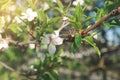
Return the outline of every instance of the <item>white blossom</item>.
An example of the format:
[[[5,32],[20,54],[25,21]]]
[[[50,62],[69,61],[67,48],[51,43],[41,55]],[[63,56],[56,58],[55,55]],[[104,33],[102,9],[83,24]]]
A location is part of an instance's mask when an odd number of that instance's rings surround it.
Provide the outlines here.
[[[22,13],[21,19],[28,19],[26,20],[30,21],[34,20],[35,17],[37,17],[37,12],[31,10],[33,9],[29,8],[26,10],[26,13]]]
[[[1,34],[0,37],[0,49],[6,49],[10,46],[8,46],[8,41],[4,39],[3,40]]]
[[[84,4],[84,0],[75,0],[74,2],[73,0],[73,5],[76,6],[77,6],[78,2],[81,6],[82,5]]]
[[[52,54],[54,54],[56,51],[56,46],[54,45],[61,45],[63,42],[63,38],[60,38],[59,35],[59,31],[55,31],[53,32],[55,33],[46,35],[46,37],[42,39],[42,43],[47,44],[49,44],[48,48],[48,52]]]
[[[35,44],[29,44],[29,48],[32,49],[36,48],[35,47]]]

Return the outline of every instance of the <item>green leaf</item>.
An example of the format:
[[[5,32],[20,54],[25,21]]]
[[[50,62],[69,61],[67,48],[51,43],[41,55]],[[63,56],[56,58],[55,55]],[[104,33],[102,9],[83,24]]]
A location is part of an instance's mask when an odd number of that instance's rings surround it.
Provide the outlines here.
[[[51,18],[48,22],[48,24],[52,24],[55,23],[61,19],[61,17],[54,17],[56,18]]]
[[[96,20],[100,20],[104,15],[104,10],[102,9],[98,9],[98,13],[96,15]]]
[[[72,20],[68,21],[70,22],[70,25],[75,26],[77,26],[76,22]]]
[[[58,80],[59,75],[58,70],[54,69],[53,69],[51,73],[55,79],[56,80]]]
[[[18,31],[18,26],[19,28],[18,24],[13,23],[12,25],[11,23],[8,27],[9,29],[15,33],[19,32]]]
[[[91,21],[89,20],[95,17],[96,16],[87,16],[85,21],[82,23],[87,23],[85,22]]]
[[[38,18],[40,22],[41,20],[42,25],[45,26],[47,25],[47,16],[44,12],[44,9],[42,7],[38,12]]]
[[[82,40],[88,43],[92,46],[94,47],[94,48],[97,52],[100,57],[101,55],[101,53],[95,42],[94,42],[92,37],[90,36],[85,38]]]
[[[62,9],[58,7],[54,7],[54,10],[60,14],[63,14],[63,10]]]
[[[35,10],[35,7],[39,7],[35,5],[39,5],[39,0],[34,0],[33,7]]]
[[[108,28],[112,25],[111,24],[107,22],[104,22],[103,25]]]
[[[60,57],[62,55],[63,51],[63,49],[60,49],[57,54],[55,54],[56,57]]]
[[[75,16],[75,21],[78,22],[82,21],[83,15],[83,11],[81,6],[79,5],[81,4],[78,4],[75,9],[74,18]]]
[[[75,53],[77,48],[76,44],[73,42],[71,46],[71,49],[73,53]]]
[[[36,38],[36,40],[40,40],[41,34],[39,33],[37,33]]]
[[[75,43],[77,47],[81,44],[81,34],[76,34],[75,37]]]
[[[27,0],[29,7],[32,7],[30,8],[34,9],[38,6],[35,6],[39,4],[39,0]]]
[[[61,10],[62,13],[64,8],[64,7],[61,1],[60,0],[56,0],[58,5]]]
[[[45,29],[44,27],[43,32],[52,33],[54,31],[53,28],[49,27],[46,28]]]
[[[43,74],[49,76],[50,79],[48,80],[56,80],[53,75],[49,72],[46,72]]]

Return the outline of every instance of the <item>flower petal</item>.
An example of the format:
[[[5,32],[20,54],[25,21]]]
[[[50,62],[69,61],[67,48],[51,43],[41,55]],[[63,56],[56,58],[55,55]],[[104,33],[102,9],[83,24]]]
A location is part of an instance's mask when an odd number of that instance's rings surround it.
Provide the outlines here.
[[[77,6],[78,2],[81,6],[82,5],[84,4],[84,0],[75,0],[77,1],[73,1],[73,5],[76,6]]]
[[[55,30],[57,31],[54,31],[56,36],[59,36],[59,31]]]
[[[8,42],[6,40],[2,39],[0,41],[0,49],[3,49],[1,48],[6,49],[10,46],[8,46]]]
[[[28,8],[26,11],[27,14],[31,14],[29,13],[33,12],[31,8]]]
[[[32,49],[36,48],[35,47],[35,44],[29,44],[29,48]]]
[[[27,20],[30,21],[34,20],[34,17],[33,17],[29,15],[28,14]]]
[[[44,37],[46,38],[43,38],[41,42],[44,44],[49,44],[50,42],[50,41],[49,37]]]
[[[37,12],[32,12],[32,15],[34,18],[37,17]]]
[[[55,30],[53,34],[51,34],[51,38],[54,38],[59,36],[59,31],[56,30],[56,32]]]
[[[57,37],[55,38],[53,38],[51,42],[52,44],[57,45],[61,45],[63,42],[63,38]]]
[[[55,53],[56,49],[55,45],[51,44],[50,44],[48,48],[48,52],[53,55]]]
[[[73,1],[73,5],[76,6],[77,5],[77,1]]]

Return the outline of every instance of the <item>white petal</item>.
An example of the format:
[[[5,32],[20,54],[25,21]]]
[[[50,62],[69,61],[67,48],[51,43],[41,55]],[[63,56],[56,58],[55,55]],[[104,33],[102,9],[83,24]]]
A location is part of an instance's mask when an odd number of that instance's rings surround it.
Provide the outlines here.
[[[75,6],[79,3],[81,5],[85,4],[84,3],[84,0],[75,0],[77,1],[73,1],[73,5]]]
[[[34,20],[34,17],[30,16],[29,17],[28,15],[27,20],[30,21]]]
[[[34,18],[37,17],[37,12],[32,12],[32,15]]]
[[[57,37],[55,38],[53,38],[51,42],[52,44],[57,45],[61,45],[63,42],[63,38]]]
[[[55,53],[56,49],[55,45],[51,44],[50,44],[48,48],[48,52],[53,55]]]
[[[30,14],[32,11],[31,7],[30,9],[29,7],[26,11],[27,14]]]
[[[3,40],[3,46],[4,44],[3,48],[7,49],[9,47],[7,41],[5,40]]]
[[[51,34],[51,38],[55,38],[59,36],[59,31],[56,30],[56,32],[55,30],[53,34]]]
[[[55,30],[57,31],[54,31],[57,37],[58,35],[59,37],[59,31]]]
[[[3,49],[1,48],[7,49],[9,47],[7,41],[5,40],[1,40],[0,43],[0,49]]]
[[[76,6],[78,4],[77,1],[73,1],[73,5]]]
[[[35,47],[35,44],[29,44],[29,48],[32,49],[36,48]]]
[[[28,14],[27,13],[27,17],[28,21],[30,21],[34,20],[35,17],[37,17],[37,13],[36,12],[32,12]]]
[[[41,42],[44,44],[49,44],[50,42],[50,41],[49,37],[44,37],[46,38],[43,38]]]

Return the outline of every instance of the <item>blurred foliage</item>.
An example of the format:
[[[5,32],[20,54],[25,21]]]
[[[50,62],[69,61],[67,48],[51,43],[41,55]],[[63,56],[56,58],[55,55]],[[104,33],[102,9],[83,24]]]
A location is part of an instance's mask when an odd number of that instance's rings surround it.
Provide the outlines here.
[[[85,0],[84,5],[77,4],[76,6],[72,6],[73,0],[56,0],[56,2],[52,2],[52,0],[0,0],[0,33],[2,37],[0,37],[1,42],[4,38],[5,39],[9,42],[11,38],[13,41],[13,43],[11,42],[8,49],[1,49],[0,52],[0,79],[5,80],[60,80],[73,80],[76,75],[80,75],[81,76],[77,79],[80,80],[93,80],[89,78],[91,77],[93,71],[99,72],[100,69],[104,74],[105,71],[110,70],[119,69],[120,65],[119,64],[119,55],[115,56],[110,56],[107,54],[105,54],[109,57],[104,56],[102,51],[101,46],[96,43],[93,35],[89,35],[83,36],[80,34],[82,30],[87,29],[89,25],[93,24],[111,11],[119,6],[120,0]],[[47,34],[53,34],[55,30],[59,30],[61,27],[62,22],[69,22],[69,26],[63,28],[63,31],[66,30],[69,32],[69,29],[73,29],[76,31],[73,35],[69,33],[66,35],[74,37],[74,40],[71,42],[67,42],[71,44],[69,45],[70,44],[65,45],[67,43],[62,43],[66,46],[61,48],[58,48],[61,46],[57,46],[57,48],[56,53],[52,55],[52,54],[48,53],[47,48],[49,47],[41,43],[41,41],[45,36]],[[21,15],[25,14],[25,11],[29,8],[38,13],[34,20],[30,21],[26,19],[22,19]],[[114,26],[118,26],[120,23],[119,16],[116,16],[111,18],[102,25],[103,26],[109,28],[114,25]],[[87,56],[83,56],[88,53],[86,52],[85,51],[90,48],[93,47],[95,51],[91,54],[90,55],[90,50]],[[31,49],[28,45],[33,43],[28,43],[30,41],[36,41],[34,49]],[[67,69],[69,70],[65,72],[68,74],[64,76],[64,71],[60,73],[60,68]],[[70,47],[66,50],[70,53],[66,56],[62,56],[65,54],[64,48]],[[18,17],[21,22],[22,23],[18,23],[15,21],[15,17]],[[107,80],[103,73],[103,79],[101,80]],[[64,16],[65,17],[69,18],[67,20],[63,20]],[[77,51],[81,50],[84,54],[82,54]],[[117,64],[114,68],[112,64]],[[71,74],[68,72],[75,73],[77,74]],[[101,27],[99,31],[103,31]],[[110,48],[110,49],[114,50],[114,47]],[[71,56],[75,56],[74,58],[71,58]],[[106,48],[108,47],[108,51],[109,50],[108,46],[105,46]],[[79,56],[79,54],[81,58],[77,58],[75,57],[80,57]],[[26,16],[29,18],[32,16]],[[25,44],[26,41],[28,44]],[[100,43],[104,45],[103,43],[99,42]],[[4,16],[4,20],[3,22],[3,18]],[[71,52],[73,53],[75,54],[71,54]],[[116,52],[116,54],[118,53],[120,52]],[[95,54],[93,53],[97,53],[97,55]],[[118,77],[116,80],[119,79]]]

